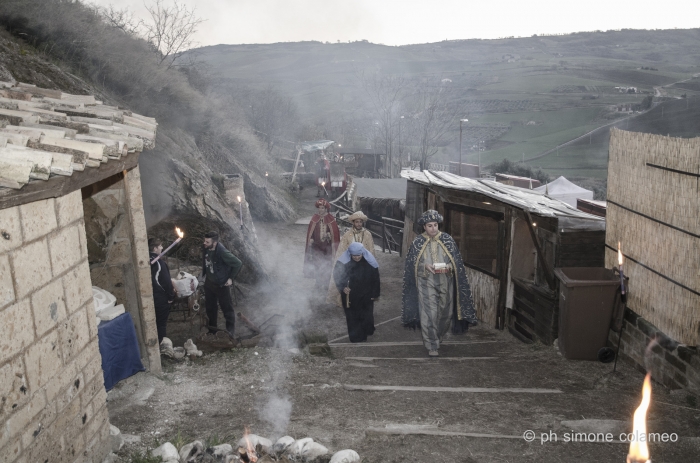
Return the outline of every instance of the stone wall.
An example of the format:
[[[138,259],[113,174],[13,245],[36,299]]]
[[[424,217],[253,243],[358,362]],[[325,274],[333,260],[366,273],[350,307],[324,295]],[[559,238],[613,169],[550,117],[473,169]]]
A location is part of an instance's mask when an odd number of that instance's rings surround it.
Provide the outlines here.
[[[0,210],[0,325],[2,329],[0,341],[0,462],[98,462],[109,452],[109,423],[92,296],[81,192],[76,191],[63,197],[39,201],[12,208]]]
[[[622,333],[620,351],[621,357],[633,364],[636,369],[643,373],[650,369],[654,380],[670,389],[686,389],[696,394],[700,394],[700,354],[697,348],[683,345],[673,340],[649,322],[631,310],[627,309],[624,318],[624,329]],[[611,331],[609,335],[609,342],[616,349],[619,337],[619,333]],[[647,353],[647,348],[653,340],[657,341]]]

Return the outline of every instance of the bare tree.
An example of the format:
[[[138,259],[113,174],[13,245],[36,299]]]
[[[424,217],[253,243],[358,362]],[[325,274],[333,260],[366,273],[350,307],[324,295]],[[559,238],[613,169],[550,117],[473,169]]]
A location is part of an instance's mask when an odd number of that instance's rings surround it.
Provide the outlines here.
[[[415,147],[420,161],[421,171],[428,167],[428,160],[437,153],[440,147],[446,145],[450,140],[451,132],[462,110],[457,101],[453,90],[446,86],[428,83],[424,83],[414,89],[411,95],[407,98],[409,106],[409,115],[405,120],[405,133]]]
[[[128,8],[118,9],[114,5],[110,5],[107,7],[97,7],[96,10],[108,25],[120,30],[126,34],[132,36],[138,36],[143,23],[141,20],[136,20],[132,12]]]
[[[394,172],[393,145],[397,135],[396,128],[398,124],[401,102],[405,94],[406,80],[400,76],[382,76],[377,73],[368,76],[363,73],[359,75],[363,88],[368,98],[371,111],[377,123],[377,128],[380,142],[384,147],[388,163],[388,176],[393,178]]]
[[[282,140],[287,139],[293,136],[297,123],[297,108],[292,98],[282,94],[271,85],[266,88],[250,94],[246,113],[249,122],[259,136],[266,144],[268,153],[272,153],[275,144]]]
[[[146,39],[160,56],[160,65],[166,64],[169,69],[181,57],[183,52],[195,46],[194,37],[198,27],[204,20],[195,15],[195,8],[188,9],[186,5],[175,0],[171,6],[166,6],[162,0],[156,0],[150,5],[145,5],[150,17],[150,21],[144,23],[144,35]]]

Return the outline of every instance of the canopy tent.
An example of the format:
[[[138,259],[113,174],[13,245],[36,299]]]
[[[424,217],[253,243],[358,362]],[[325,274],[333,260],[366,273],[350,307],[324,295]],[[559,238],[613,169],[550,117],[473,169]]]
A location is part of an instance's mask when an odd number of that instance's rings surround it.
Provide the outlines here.
[[[533,189],[533,191],[544,193],[547,191],[549,197],[558,199],[574,207],[577,207],[577,199],[582,198],[580,199],[594,200],[594,192],[578,186],[568,180],[565,177],[561,176],[560,177],[544,186],[541,186]]]
[[[312,152],[324,150],[335,142],[330,140],[318,140],[316,141],[304,142],[300,145],[303,152]]]

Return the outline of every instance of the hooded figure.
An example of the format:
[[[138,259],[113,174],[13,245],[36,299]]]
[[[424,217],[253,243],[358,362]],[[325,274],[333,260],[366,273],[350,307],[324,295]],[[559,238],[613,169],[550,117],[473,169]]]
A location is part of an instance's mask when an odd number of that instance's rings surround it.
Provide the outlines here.
[[[380,281],[377,261],[372,254],[359,243],[354,241],[349,247],[337,260],[333,273],[333,279],[340,294],[346,317],[350,342],[364,342],[375,332],[373,311],[374,303],[380,296]]]
[[[453,238],[446,233],[439,231],[438,226],[444,220],[436,210],[429,210],[422,215],[417,223],[426,230],[415,239],[409,249],[405,262],[402,307],[402,322],[405,327],[415,329],[420,327],[425,347],[430,357],[436,357],[443,337],[452,325],[453,333],[458,334],[465,332],[469,326],[477,323],[472,296],[461,255]]]
[[[373,238],[371,232],[363,226],[368,219],[362,211],[358,211],[349,216],[347,220],[352,224],[352,228],[341,237],[335,257],[337,259],[347,250],[351,243],[357,242],[361,244],[374,256],[375,254]],[[338,307],[342,307],[341,298],[334,281],[330,281],[328,291],[327,302],[336,304]]]
[[[307,232],[304,266],[303,272],[305,277],[310,278],[314,278],[318,287],[326,289],[332,271],[334,258],[340,239],[340,233],[334,217],[329,213],[330,209],[330,204],[323,198],[316,201],[315,205],[318,211],[311,219]]]

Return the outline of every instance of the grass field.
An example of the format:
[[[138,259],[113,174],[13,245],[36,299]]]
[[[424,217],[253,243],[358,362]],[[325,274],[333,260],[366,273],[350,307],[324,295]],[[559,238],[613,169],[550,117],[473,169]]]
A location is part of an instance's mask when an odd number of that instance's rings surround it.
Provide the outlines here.
[[[662,89],[662,94],[678,96],[700,90],[699,80],[691,77],[700,72],[700,51],[697,47],[698,29],[689,30],[642,31],[628,30],[512,39],[447,41],[437,43],[390,47],[364,42],[329,44],[314,42],[206,47],[199,54],[221,81],[259,88],[269,84],[293,97],[299,106],[300,120],[323,125],[342,117],[352,117],[364,111],[364,94],[357,74],[364,72],[402,76],[412,82],[449,78],[470,123],[477,126],[506,125],[508,130],[475,129],[472,133],[466,125],[463,135],[468,146],[463,152],[467,162],[477,162],[478,154],[470,152],[470,147],[483,139],[488,150],[481,153],[482,166],[507,158],[515,161],[535,156],[610,122],[611,109],[620,104],[639,104],[646,95],[615,92],[616,85],[634,87],[653,95],[655,88],[688,79],[688,83]],[[602,132],[530,163],[553,174],[600,180],[606,178],[608,131]],[[654,110],[631,123],[629,129],[691,136],[700,134],[699,116],[691,111],[681,116],[681,106],[664,103],[668,107],[665,121]],[[457,119],[450,135],[452,141],[441,147],[433,162],[445,163],[459,158],[459,125]],[[368,136],[361,137],[354,142],[365,147]]]

